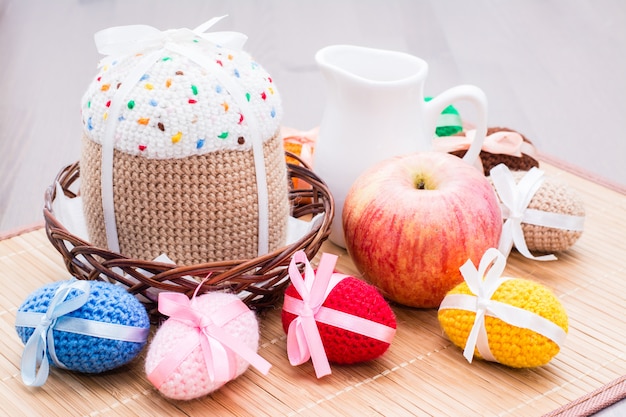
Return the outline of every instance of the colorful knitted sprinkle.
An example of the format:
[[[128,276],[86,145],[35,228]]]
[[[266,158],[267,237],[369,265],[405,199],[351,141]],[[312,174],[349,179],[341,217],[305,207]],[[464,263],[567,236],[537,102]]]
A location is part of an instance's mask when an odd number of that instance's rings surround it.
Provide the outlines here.
[[[182,132],[178,131],[175,135],[173,135],[171,139],[172,143],[177,143],[181,140],[182,136]]]
[[[85,129],[96,142],[101,141],[106,127],[113,117],[118,126],[116,130],[116,149],[133,152],[148,158],[180,157],[193,154],[202,149],[201,153],[224,149],[232,149],[251,146],[251,141],[246,139],[249,133],[248,117],[259,117],[261,134],[264,141],[273,136],[277,128],[276,123],[281,110],[279,93],[273,86],[273,81],[265,71],[244,52],[231,53],[228,49],[208,45],[201,40],[197,46],[224,70],[209,67],[203,68],[192,60],[179,58],[171,53],[164,54],[133,80],[127,79],[131,68],[136,68],[137,63],[147,57],[141,53],[127,57],[102,69],[85,96],[82,112]],[[116,108],[117,113],[112,114],[113,102],[120,99],[116,94],[122,83],[134,83],[121,108]],[[241,88],[231,91],[225,87],[225,76]]]

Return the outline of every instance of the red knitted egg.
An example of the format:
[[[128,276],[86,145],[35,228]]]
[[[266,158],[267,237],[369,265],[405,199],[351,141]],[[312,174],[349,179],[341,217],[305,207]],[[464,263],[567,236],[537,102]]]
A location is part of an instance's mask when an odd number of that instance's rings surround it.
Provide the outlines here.
[[[396,321],[394,313],[387,302],[375,287],[351,276],[346,276],[331,290],[321,306],[352,315],[396,329]],[[328,361],[337,364],[352,364],[374,359],[382,355],[390,347],[389,343],[367,336],[320,322],[316,316],[316,322]],[[283,330],[287,333],[291,323],[297,316],[283,309],[282,314]],[[286,290],[285,295],[299,300],[303,300],[292,283]]]

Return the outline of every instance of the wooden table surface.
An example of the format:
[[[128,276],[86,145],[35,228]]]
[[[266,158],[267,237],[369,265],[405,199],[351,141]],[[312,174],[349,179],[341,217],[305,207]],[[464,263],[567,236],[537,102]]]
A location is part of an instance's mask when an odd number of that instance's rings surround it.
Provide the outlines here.
[[[310,362],[295,368],[289,365],[286,354],[286,338],[281,326],[279,306],[261,316],[259,354],[274,365],[266,377],[252,369],[207,397],[187,402],[165,400],[147,381],[143,368],[145,351],[129,365],[101,375],[85,375],[54,369],[43,388],[28,388],[22,383],[19,366],[23,347],[14,329],[15,311],[29,293],[48,282],[69,278],[60,257],[47,240],[44,231],[39,229],[0,241],[0,335],[0,406],[5,415],[88,416],[128,415],[313,416],[327,415],[444,416],[540,416],[597,389],[626,374],[626,325],[626,297],[623,290],[626,264],[621,238],[626,231],[626,196],[543,163],[542,168],[550,175],[565,181],[582,196],[586,209],[585,231],[573,248],[558,255],[558,261],[541,262],[525,259],[515,252],[509,258],[505,275],[535,280],[551,288],[567,310],[569,317],[569,333],[561,351],[547,366],[531,369],[515,369],[479,360],[467,364],[460,349],[451,344],[441,331],[435,309],[420,310],[393,305],[399,328],[390,349],[379,359],[354,366],[332,366],[333,375],[317,380]],[[346,252],[326,241],[321,250],[339,254],[338,270],[358,275]]]
[[[210,0],[117,1],[113,0],[0,0],[0,137],[0,236],[40,221],[44,191],[61,167],[80,158],[80,98],[95,73],[99,57],[93,42],[93,32],[110,26],[143,23],[162,29],[195,26],[214,16],[229,14],[217,29],[242,31],[250,37],[245,48],[273,74],[285,104],[285,125],[306,130],[320,123],[326,92],[313,56],[322,46],[344,43],[405,51],[424,58],[431,66],[425,93],[434,95],[456,84],[476,84],[486,92],[489,102],[489,125],[504,125],[523,132],[552,162],[579,167],[579,178],[559,172],[584,194],[589,208],[587,230],[578,245],[556,264],[514,263],[512,269],[526,277],[538,277],[555,286],[564,303],[585,304],[594,311],[589,317],[575,307],[572,313],[574,325],[568,346],[555,362],[560,371],[541,388],[517,391],[524,407],[510,409],[494,394],[479,398],[502,406],[504,415],[534,415],[599,386],[615,374],[623,374],[623,357],[613,357],[615,342],[623,352],[624,340],[606,331],[624,334],[623,309],[624,250],[621,244],[625,206],[623,197],[596,184],[602,180],[622,189],[626,186],[626,141],[619,125],[626,111],[626,53],[626,3],[621,0],[532,0],[501,2],[494,0],[450,0],[334,1],[324,0],[241,2]],[[80,376],[62,376],[39,394],[22,386],[16,371],[21,348],[12,328],[15,308],[28,293],[44,282],[64,278],[64,269],[40,231],[2,241],[0,281],[6,288],[1,296],[2,340],[0,410],[25,415],[142,414],[162,406],[173,414],[208,409],[202,402],[175,407],[161,400],[142,379],[140,364],[129,370],[135,378],[114,376],[93,379]],[[441,356],[458,365],[460,354],[446,344],[428,312],[407,312],[407,320],[426,319],[435,342],[431,345],[419,339],[410,364],[394,356],[380,366],[384,377],[368,366],[330,384],[310,380],[310,370],[290,370],[304,386],[297,392],[309,395],[292,402],[275,392],[273,400],[287,402],[277,409],[278,416],[311,406],[310,416],[349,396],[363,400],[362,414],[375,414],[376,407],[366,408],[378,395],[369,389],[390,378],[405,384],[407,373],[424,377],[414,385],[414,396],[432,397],[431,380],[420,365],[439,366]],[[262,350],[282,358],[285,340],[279,332],[265,337]],[[496,366],[485,382],[491,387],[505,371]],[[227,405],[232,394],[229,387],[213,399]],[[608,293],[609,301],[619,298],[613,312],[600,295]],[[461,106],[462,115],[471,121],[472,112]],[[526,378],[547,381],[533,371]],[[83,400],[74,390],[93,393]],[[553,270],[564,264],[567,277]],[[567,370],[573,360],[581,369]],[[337,392],[330,390],[335,383],[343,387]],[[545,402],[544,394],[557,400]]]

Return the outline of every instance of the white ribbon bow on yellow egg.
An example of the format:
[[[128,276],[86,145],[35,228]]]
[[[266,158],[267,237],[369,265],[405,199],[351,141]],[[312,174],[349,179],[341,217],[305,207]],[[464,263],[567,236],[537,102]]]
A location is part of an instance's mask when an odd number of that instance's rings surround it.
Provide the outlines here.
[[[513,326],[531,330],[551,340],[558,345],[562,345],[567,333],[560,327],[551,321],[537,314],[506,303],[494,300],[492,298],[501,285],[512,279],[508,277],[502,277],[506,264],[506,257],[493,247],[486,251],[481,260],[478,268],[469,260],[460,268],[463,278],[472,294],[448,294],[441,303],[440,310],[449,309],[456,309],[475,312],[475,319],[467,339],[463,354],[467,361],[471,363],[476,349],[484,360],[497,362],[490,349],[485,320],[486,316],[495,317]]]

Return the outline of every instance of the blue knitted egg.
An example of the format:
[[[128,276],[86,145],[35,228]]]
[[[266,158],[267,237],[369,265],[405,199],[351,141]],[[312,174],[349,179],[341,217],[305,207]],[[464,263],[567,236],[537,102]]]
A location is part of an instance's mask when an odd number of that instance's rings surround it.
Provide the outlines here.
[[[52,332],[54,351],[51,355],[49,341],[46,350],[46,355],[50,364],[71,370],[86,373],[99,373],[116,368],[129,362],[137,356],[146,343],[150,325],[149,318],[144,306],[132,295],[119,286],[99,281],[80,281],[88,284],[90,289],[88,297],[83,305],[76,309],[51,322],[46,333]],[[37,317],[42,316],[47,312],[52,301],[62,285],[77,281],[73,280],[48,284],[31,293],[18,309],[16,321],[16,330],[23,343],[26,345],[38,324],[23,325],[25,316],[41,313]],[[62,330],[59,324],[70,317],[82,319],[80,326],[90,328],[94,323],[96,329],[100,323],[109,323],[108,330],[113,335],[108,337],[95,336]],[[68,301],[87,293],[75,288],[71,288],[64,299]],[[121,336],[132,333],[133,337]],[[60,364],[54,361],[55,356]]]

